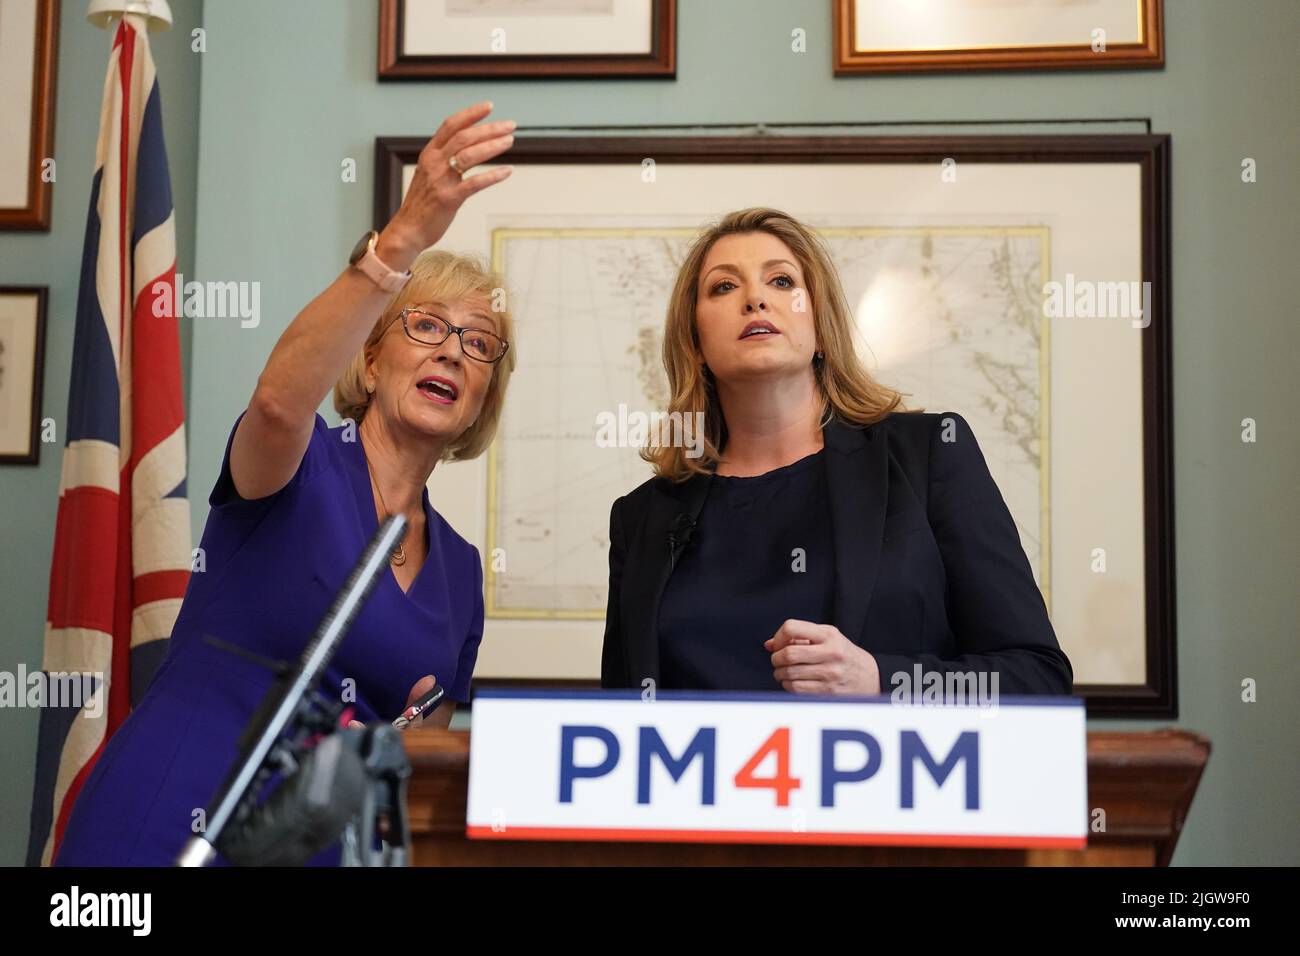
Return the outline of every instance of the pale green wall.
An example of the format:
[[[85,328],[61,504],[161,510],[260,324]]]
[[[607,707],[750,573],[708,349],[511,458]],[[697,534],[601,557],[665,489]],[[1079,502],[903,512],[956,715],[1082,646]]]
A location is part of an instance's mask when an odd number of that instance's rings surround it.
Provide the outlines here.
[[[1300,830],[1290,818],[1300,799],[1297,751],[1297,509],[1291,497],[1300,456],[1288,408],[1295,402],[1290,276],[1300,208],[1291,165],[1297,150],[1294,54],[1300,43],[1294,0],[1242,4],[1204,0],[1171,0],[1167,14],[1167,66],[1163,71],[832,78],[829,53],[830,5],[822,0],[681,0],[677,81],[449,82],[380,85],[375,81],[376,6],[351,0],[222,0],[203,8],[209,46],[203,60],[196,276],[261,281],[263,322],[256,330],[228,320],[199,322],[194,331],[190,415],[195,537],[228,430],[249,395],[275,338],[302,305],[334,277],[351,242],[370,222],[374,136],[430,134],[446,113],[484,97],[523,125],[854,122],[1150,117],[1155,131],[1173,134],[1173,335],[1181,726],[1207,734],[1216,746],[1176,857],[1178,864],[1300,863]],[[17,494],[20,538],[34,541],[37,553],[20,559],[6,540],[3,567],[22,572],[17,587],[4,589],[16,606],[3,660],[38,661],[56,471]],[[25,830],[34,724],[3,719],[8,753],[20,758],[3,789],[5,815]],[[71,271],[79,252],[79,224],[60,206],[61,244],[44,252]],[[48,393],[60,402],[66,389],[68,342],[51,354]],[[33,255],[24,270],[3,266],[7,281],[42,281]],[[1237,424],[1247,415],[1259,420],[1260,442],[1243,446]],[[22,837],[0,833],[0,860],[18,861]],[[1259,183],[1244,186],[1237,173],[1244,155],[1259,162]],[[789,32],[796,26],[807,29],[809,53],[789,53]],[[1258,679],[1260,703],[1239,703],[1240,680]],[[359,182],[340,183],[340,162],[347,156],[358,160]],[[1101,724],[1134,729],[1159,723]],[[85,116],[91,107],[62,100]]]

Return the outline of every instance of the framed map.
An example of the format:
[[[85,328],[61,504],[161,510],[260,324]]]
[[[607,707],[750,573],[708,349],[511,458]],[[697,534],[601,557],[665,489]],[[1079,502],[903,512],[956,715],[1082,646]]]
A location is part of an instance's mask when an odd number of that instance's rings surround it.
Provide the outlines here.
[[[484,553],[487,623],[478,679],[583,682],[597,678],[608,573],[608,519],[611,502],[650,476],[635,447],[604,448],[596,439],[600,420],[664,409],[668,393],[659,355],[667,297],[683,254],[702,224],[744,205],[775,205],[815,227],[832,253],[857,321],[858,346],[875,377],[906,392],[908,408],[958,411],[970,421],[1009,509],[1082,693],[1095,713],[1173,713],[1173,626],[1165,188],[1169,140],[1159,136],[910,138],[584,138],[520,138],[509,154],[515,175],[463,207],[442,246],[483,253],[504,276],[516,314],[519,361],[496,442],[482,461],[438,467],[429,487],[436,507]],[[381,226],[398,206],[423,139],[380,140],[375,222]],[[1081,308],[1085,288],[1100,295],[1101,309]]]

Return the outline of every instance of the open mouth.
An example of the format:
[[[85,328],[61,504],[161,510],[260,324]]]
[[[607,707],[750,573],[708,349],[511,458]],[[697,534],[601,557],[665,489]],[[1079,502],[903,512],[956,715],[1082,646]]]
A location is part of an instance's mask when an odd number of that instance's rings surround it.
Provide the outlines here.
[[[780,335],[779,331],[770,323],[765,320],[756,320],[747,324],[741,334],[740,339],[753,338],[768,335]]]
[[[440,377],[429,377],[417,383],[417,389],[430,400],[445,404],[452,404],[458,398],[458,390],[454,383]]]

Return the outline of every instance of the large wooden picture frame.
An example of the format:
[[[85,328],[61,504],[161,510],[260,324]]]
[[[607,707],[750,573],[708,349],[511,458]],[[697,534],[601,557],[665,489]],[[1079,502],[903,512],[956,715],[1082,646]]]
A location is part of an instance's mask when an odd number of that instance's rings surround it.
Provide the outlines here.
[[[43,180],[44,160],[53,157],[59,14],[59,0],[6,0],[0,6],[0,86],[5,92],[0,99],[0,128],[5,131],[0,143],[0,230],[49,230],[51,219],[52,184]]]
[[[1085,69],[1162,67],[1164,63],[1163,0],[1098,0],[1091,4],[1072,3],[1067,0],[1027,0],[1014,8],[970,0],[833,0],[834,71],[838,76],[865,73],[995,70]]]
[[[399,80],[513,78],[675,78],[676,63],[676,0],[380,0],[378,79]]]
[[[1034,472],[1020,471],[1014,442],[1001,433],[1003,398],[916,377],[910,407],[958,411],[971,422],[1020,529],[1062,642],[1093,715],[1176,717],[1169,200],[1170,139],[1165,135],[853,137],[530,137],[524,129],[507,156],[515,175],[465,204],[440,247],[482,254],[504,273],[516,316],[519,361],[498,438],[486,460],[439,466],[430,485],[435,504],[485,557],[488,617],[478,673],[481,683],[591,683],[598,675],[604,588],[596,580],[610,502],[649,476],[636,457],[591,459],[615,472],[604,484],[570,487],[568,512],[514,513],[513,488],[546,489],[547,460],[563,462],[564,478],[587,473],[583,440],[524,463],[531,416],[553,393],[580,388],[580,369],[556,376],[547,323],[563,315],[568,342],[608,339],[609,355],[583,356],[617,387],[598,397],[570,391],[568,428],[596,430],[591,413],[646,399],[618,366],[639,361],[642,380],[654,370],[671,268],[662,264],[641,270],[627,299],[590,303],[625,286],[624,266],[682,247],[705,221],[747,205],[775,205],[815,226],[846,260],[838,264],[860,327],[892,314],[929,316],[915,330],[956,322],[941,341],[1012,334],[993,319],[971,326],[988,298],[1011,293],[1032,303],[1019,314],[1023,374],[1038,383],[1025,404],[1037,425],[1020,437],[1036,454]],[[1142,322],[1046,317],[1047,283],[1076,282],[1147,283]],[[425,138],[380,138],[376,143],[375,226],[381,229],[397,208]],[[528,540],[512,536],[514,526],[549,529],[557,556],[584,547],[588,562],[562,597],[550,602],[543,583],[560,574],[531,562]],[[951,379],[966,389],[968,364],[959,352],[940,361],[897,361],[883,381],[921,367],[952,368]],[[936,293],[916,286],[922,276],[966,275]],[[889,346],[890,327],[877,323],[865,336],[872,351]],[[1014,251],[1018,293],[997,291]],[[490,565],[499,550],[514,563],[498,575]],[[543,287],[535,277],[560,276]]]

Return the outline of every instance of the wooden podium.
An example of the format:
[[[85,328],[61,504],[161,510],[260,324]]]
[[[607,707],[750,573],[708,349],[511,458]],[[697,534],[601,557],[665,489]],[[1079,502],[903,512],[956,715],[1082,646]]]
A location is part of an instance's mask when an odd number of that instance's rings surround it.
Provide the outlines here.
[[[1190,732],[1170,729],[1142,733],[1092,732],[1088,734],[1088,804],[1091,816],[1105,810],[1105,832],[1091,832],[1085,851],[906,847],[688,843],[472,840],[466,836],[469,731],[415,730],[403,734],[413,771],[408,792],[415,866],[516,865],[555,866],[668,865],[796,865],[829,866],[835,865],[1168,866],[1211,748],[1208,739]]]

